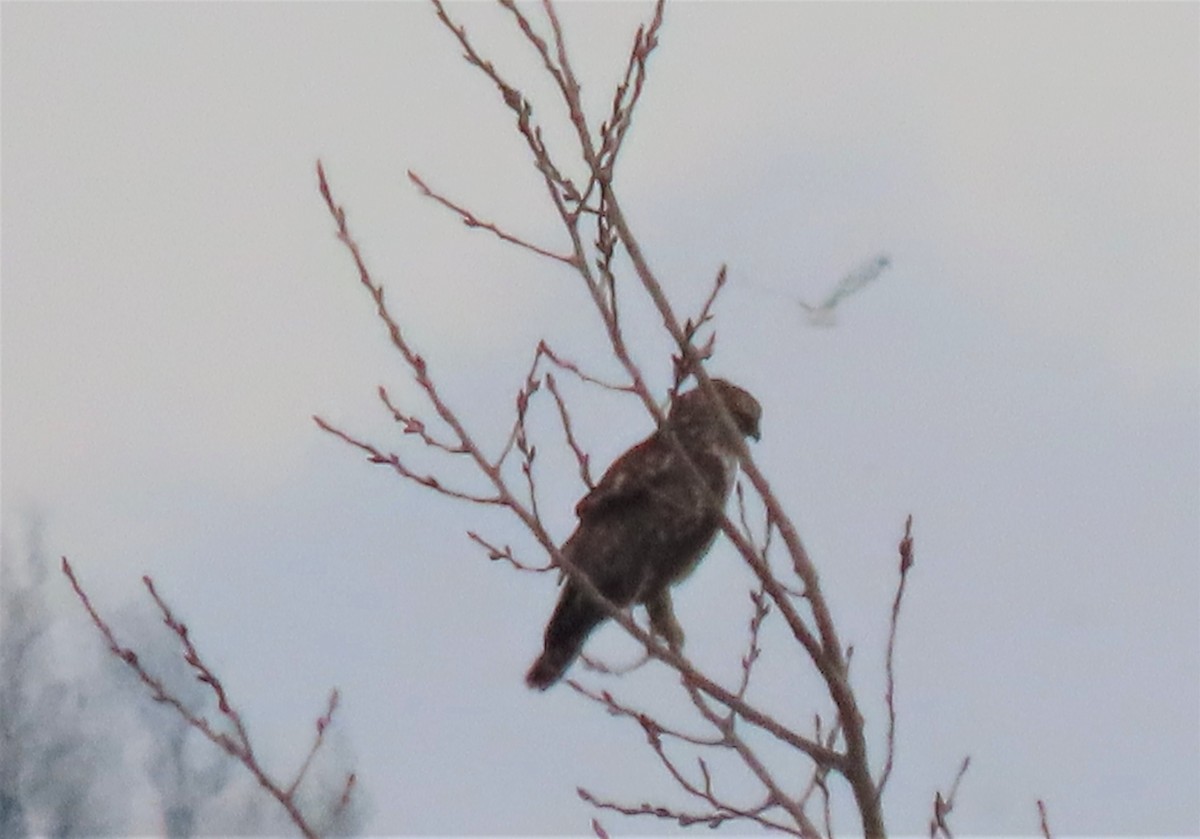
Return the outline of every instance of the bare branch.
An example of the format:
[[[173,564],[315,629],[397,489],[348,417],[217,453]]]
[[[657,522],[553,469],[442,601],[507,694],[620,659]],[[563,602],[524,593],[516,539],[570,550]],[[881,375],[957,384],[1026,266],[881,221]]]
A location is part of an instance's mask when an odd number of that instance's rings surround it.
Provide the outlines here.
[[[398,323],[393,317],[385,302],[384,288],[375,282],[348,227],[345,210],[334,201],[322,163],[317,161],[318,188],[336,225],[338,238],[351,254],[358,272],[360,282],[374,300],[377,315],[386,327],[392,344],[400,353],[411,370],[415,381],[421,387],[440,418],[453,432],[462,447],[482,471],[495,483],[499,479],[498,468],[489,463],[450,407],[443,401],[435,384],[429,376],[425,360],[409,345]],[[348,435],[344,435],[318,420],[322,427],[354,445],[364,447]],[[497,503],[492,500],[482,503]]]
[[[378,395],[397,423],[401,425],[403,433],[416,435],[428,446],[456,455],[469,453],[467,449],[461,444],[452,444],[434,438],[427,430],[424,422],[414,416],[408,415],[400,411],[392,401],[386,389],[382,385],[378,389]]]
[[[99,615],[76,576],[66,556],[61,560],[61,569],[90,618],[108,645],[110,652],[128,666],[148,690],[153,700],[173,708],[187,724],[239,762],[251,773],[262,788],[282,806],[294,825],[308,839],[316,839],[318,833],[308,822],[299,807],[294,795],[313,757],[322,744],[325,730],[331,722],[338,695],[336,690],[332,691],[327,712],[317,720],[317,736],[293,783],[285,789],[266,772],[255,755],[250,738],[221,681],[202,659],[191,640],[186,625],[179,621],[159,594],[151,578],[144,575],[143,582],[162,615],[164,623],[178,639],[183,648],[185,660],[203,683],[208,685],[216,697],[219,711],[234,727],[236,738],[215,730],[207,719],[190,711],[178,697],[169,691],[162,681],[147,670],[133,650],[120,644],[108,623]],[[335,808],[335,812],[344,809],[350,801],[355,775],[351,772]]]
[[[953,839],[953,835],[946,821],[946,817],[953,810],[958,789],[961,782],[970,764],[970,755],[964,758],[946,796],[939,791],[935,795],[933,817],[930,824],[930,835],[931,839],[940,835],[948,839]]]
[[[700,312],[695,319],[688,318],[683,325],[683,336],[687,344],[694,349],[691,353],[679,353],[672,356],[674,375],[674,383],[671,390],[672,398],[684,382],[692,375],[694,366],[710,359],[714,353],[716,337],[715,331],[710,334],[708,340],[699,346],[695,346],[694,341],[699,330],[713,319],[711,311],[717,296],[726,283],[726,267],[722,265],[717,274],[713,287]]]
[[[231,705],[220,681],[204,664],[189,637],[187,627],[175,619],[170,609],[159,595],[150,577],[146,575],[141,579],[163,616],[164,623],[179,639],[184,649],[184,661],[196,671],[197,680],[209,686],[216,697],[219,711],[229,720],[237,734],[244,755],[250,760],[254,759],[251,743],[240,716]]]
[[[567,359],[553,351],[545,341],[541,341],[538,346],[536,354],[545,357],[560,368],[573,374],[581,380],[614,391],[631,393],[636,392],[634,387],[630,385],[619,385],[610,383],[593,376],[585,372],[574,362]]]
[[[305,777],[315,756],[323,743],[326,730],[331,723],[340,698],[339,691],[335,687],[330,694],[326,712],[316,722],[316,728],[317,734],[307,755],[293,781],[286,790],[288,797],[293,796]],[[347,784],[351,783],[348,779]]]
[[[805,807],[812,794],[818,790],[822,793],[825,809],[829,806],[829,792],[826,783],[826,777],[830,771],[828,767],[814,766],[809,782],[804,791],[798,798],[798,806]],[[815,717],[815,730],[814,739],[829,748],[833,748],[841,732],[841,723],[838,719],[827,733],[823,733],[821,717],[818,713]]]
[[[555,206],[564,218],[577,218],[582,204],[582,196],[571,180],[563,175],[553,161],[541,137],[541,130],[532,122],[532,106],[521,92],[502,78],[492,63],[481,56],[468,38],[465,27],[454,23],[447,13],[441,0],[431,0],[439,19],[454,35],[464,50],[464,58],[480,70],[496,85],[504,102],[516,114],[518,131],[526,140],[534,157],[535,166],[543,176]],[[574,257],[576,268],[581,251],[575,241]],[[514,14],[523,19],[518,10],[512,7]],[[573,208],[566,207],[569,202]]]
[[[791,817],[798,829],[783,828],[788,832],[810,838],[819,835],[798,802],[787,796],[758,756],[734,729],[734,715],[718,716],[689,679],[689,674],[682,674],[684,686],[693,704],[707,720],[722,733],[727,743],[738,755],[767,791],[768,795],[767,805],[780,807]],[[738,814],[769,826],[766,821],[745,815],[741,810]]]
[[[576,791],[581,799],[598,808],[617,812],[627,816],[649,815],[661,819],[673,821],[684,827],[701,824],[714,829],[727,822],[742,819],[752,821],[768,829],[797,836],[808,836],[787,825],[765,817],[754,810],[740,810],[713,799],[714,810],[706,813],[691,813],[662,806],[655,806],[644,802],[639,805],[623,805],[616,802],[601,799],[580,786]],[[704,788],[693,783],[682,774],[661,749],[661,744],[652,744],[652,748],[681,788],[697,797],[708,800],[711,796]]]
[[[541,566],[534,566],[523,563],[515,558],[510,545],[505,545],[501,548],[486,540],[475,531],[468,531],[466,535],[488,552],[488,559],[493,561],[504,560],[518,570],[541,573],[552,570],[555,566],[552,562]]]
[[[894,655],[898,622],[908,572],[913,564],[912,514],[907,517],[905,528],[905,534],[898,546],[900,556],[899,579],[891,610],[885,664],[886,678],[885,699],[888,716],[888,725],[886,741],[886,757],[885,764],[877,784],[877,797],[881,796],[893,769],[895,752],[895,735],[896,725]]]
[[[743,698],[749,686],[753,667],[761,654],[761,648],[759,644],[759,635],[761,627],[770,610],[770,601],[764,596],[764,589],[760,587],[757,591],[750,591],[749,596],[754,606],[754,610],[749,623],[749,638],[746,652],[741,659],[742,669],[742,676],[736,695]]]
[[[646,78],[646,64],[650,54],[658,44],[657,33],[663,22],[664,0],[658,0],[653,17],[649,25],[638,28],[623,79],[614,93],[610,117],[601,128],[600,158],[603,169],[610,178],[632,119],[633,113],[640,98]]]
[[[358,439],[334,426],[319,416],[313,416],[313,420],[322,430],[367,453],[369,462],[389,466],[399,475],[446,496],[481,504],[492,505],[502,505],[508,503],[499,496],[483,496],[447,487],[434,475],[423,475],[413,471],[403,464],[395,453],[385,454],[371,444]]]
[[[631,719],[644,725],[643,720],[650,720],[648,715],[616,700],[609,691],[592,691],[574,680],[569,679],[565,682],[578,693],[603,706],[610,715]],[[655,726],[660,733],[681,741],[703,747],[722,747],[727,745],[725,736],[705,737],[686,733],[654,721]]]
[[[576,262],[573,256],[559,254],[538,246],[505,231],[493,223],[482,221],[469,210],[434,191],[415,173],[409,169],[407,176],[416,185],[423,195],[434,200],[458,215],[466,227],[488,230],[502,240],[531,251],[539,255],[576,267]]]
[[[1040,799],[1036,802],[1039,815],[1039,825],[1042,836],[1046,839],[1053,839],[1050,827],[1048,821],[1047,809],[1043,800]]]
[[[530,398],[540,387],[540,380],[535,379],[532,370],[516,398],[516,418],[514,441],[522,456],[521,470],[526,480],[531,513],[534,518],[540,521],[540,516],[533,467],[536,456],[536,446],[529,442],[526,426],[526,419]]]
[[[590,473],[590,456],[582,449],[574,435],[570,416],[564,400],[559,391],[553,374],[547,372],[546,377],[547,387],[555,400],[567,442],[577,461],[581,478],[586,487],[590,490],[594,488],[595,484]]]

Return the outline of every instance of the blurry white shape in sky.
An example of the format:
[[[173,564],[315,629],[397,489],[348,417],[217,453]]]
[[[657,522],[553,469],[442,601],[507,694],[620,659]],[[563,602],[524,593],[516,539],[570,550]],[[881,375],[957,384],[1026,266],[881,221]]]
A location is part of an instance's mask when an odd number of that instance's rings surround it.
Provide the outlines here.
[[[809,324],[816,327],[829,328],[837,324],[835,310],[841,301],[859,291],[876,280],[891,263],[891,259],[887,254],[881,253],[845,274],[835,287],[817,304],[810,304],[792,294],[773,287],[761,285],[752,281],[742,281],[746,286],[796,300],[807,314]]]
[[[885,254],[881,254],[861,265],[845,275],[833,290],[816,306],[800,301],[801,307],[808,313],[809,323],[814,326],[830,327],[836,324],[835,308],[841,300],[855,293],[877,279],[890,264],[890,258]]]

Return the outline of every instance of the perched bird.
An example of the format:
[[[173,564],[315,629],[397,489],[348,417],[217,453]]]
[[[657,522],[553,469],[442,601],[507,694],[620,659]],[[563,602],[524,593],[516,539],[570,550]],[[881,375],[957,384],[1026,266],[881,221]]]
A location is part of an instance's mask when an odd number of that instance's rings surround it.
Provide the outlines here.
[[[563,556],[585,574],[607,599],[620,608],[644,603],[649,613],[651,629],[676,650],[683,645],[683,633],[674,616],[669,587],[687,576],[705,555],[719,530],[722,509],[732,489],[739,459],[737,441],[729,434],[716,407],[699,386],[675,398],[661,428],[618,458],[574,509],[580,523],[561,549]],[[545,690],[559,680],[578,655],[591,631],[607,617],[601,605],[586,594],[576,580],[568,578],[544,634],[544,650],[525,677],[529,687]],[[741,435],[759,439],[761,407],[751,394],[725,380],[711,380]]]

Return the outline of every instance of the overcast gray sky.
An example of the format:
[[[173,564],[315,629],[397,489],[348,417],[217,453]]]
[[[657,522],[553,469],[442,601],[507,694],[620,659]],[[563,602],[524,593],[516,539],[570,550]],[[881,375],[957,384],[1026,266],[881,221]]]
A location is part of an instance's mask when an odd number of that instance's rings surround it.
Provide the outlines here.
[[[712,4],[671,6],[617,184],[644,246],[681,312],[696,311],[719,264],[729,263],[713,370],[753,389],[765,407],[758,458],[802,530],[848,641],[879,758],[883,635],[903,517],[914,514],[918,549],[898,649],[900,756],[886,802],[893,831],[918,833],[965,753],[974,758],[952,820],[961,834],[1033,832],[1040,797],[1061,834],[1200,832],[1200,149],[1199,7],[1194,4]],[[431,465],[381,414],[373,389],[387,383],[413,410],[422,407],[339,246],[314,185],[320,156],[377,278],[450,399],[494,451],[538,338],[610,375],[599,324],[570,273],[464,227],[407,183],[406,169],[520,234],[562,249],[564,240],[507,112],[424,4],[5,4],[3,11],[3,524],[10,533],[41,509],[51,553],[70,555],[102,606],[115,609],[140,596],[139,575],[151,572],[225,678],[266,754],[283,767],[299,753],[331,685],[343,690],[343,722],[378,833],[586,833],[591,815],[574,787],[629,801],[680,801],[638,732],[561,689],[535,696],[521,683],[555,596],[553,580],[488,563],[464,531],[526,546],[513,522],[408,487],[313,426],[315,412]],[[732,680],[748,613],[747,572],[721,543],[675,599],[693,657]],[[597,123],[646,4],[569,6],[566,33]],[[552,141],[563,141],[562,112],[499,8],[453,6],[487,53],[527,88]],[[573,386],[580,434],[603,464],[652,427],[639,404]],[[839,310],[835,329],[808,327],[797,300],[819,300],[847,269],[883,250],[895,267]],[[827,708],[813,682],[783,664],[763,674],[763,700],[802,721]],[[581,487],[567,468],[546,477],[545,515],[564,537]],[[627,319],[656,388],[670,375],[651,316]],[[622,681],[590,680],[638,698],[670,693],[670,678],[649,668]],[[631,644],[610,628],[594,638],[593,649],[629,661]],[[601,816],[611,830],[653,832],[665,825]],[[784,635],[767,631],[768,652],[790,662]],[[77,611],[64,607],[62,622],[86,632]]]

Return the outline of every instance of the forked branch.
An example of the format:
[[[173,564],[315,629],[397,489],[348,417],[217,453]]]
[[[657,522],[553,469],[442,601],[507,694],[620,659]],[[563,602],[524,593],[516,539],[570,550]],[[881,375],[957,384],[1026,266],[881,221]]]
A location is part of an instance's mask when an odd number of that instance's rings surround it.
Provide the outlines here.
[[[106,642],[110,652],[130,669],[147,689],[152,699],[171,708],[191,727],[246,768],[266,792],[279,803],[298,830],[309,839],[317,839],[319,832],[298,806],[297,793],[315,756],[322,746],[327,728],[332,723],[338,700],[337,689],[331,692],[326,711],[316,720],[316,735],[304,761],[288,785],[276,780],[264,769],[255,753],[250,737],[221,680],[205,662],[191,640],[187,626],[179,621],[159,593],[152,579],[144,575],[143,581],[165,624],[181,645],[184,659],[200,682],[208,686],[216,700],[220,715],[232,729],[232,734],[221,731],[205,717],[189,709],[163,681],[148,670],[134,650],[121,644],[112,629],[95,608],[67,558],[62,556],[61,569],[92,622]],[[349,804],[357,776],[349,772],[331,811],[335,816]]]

